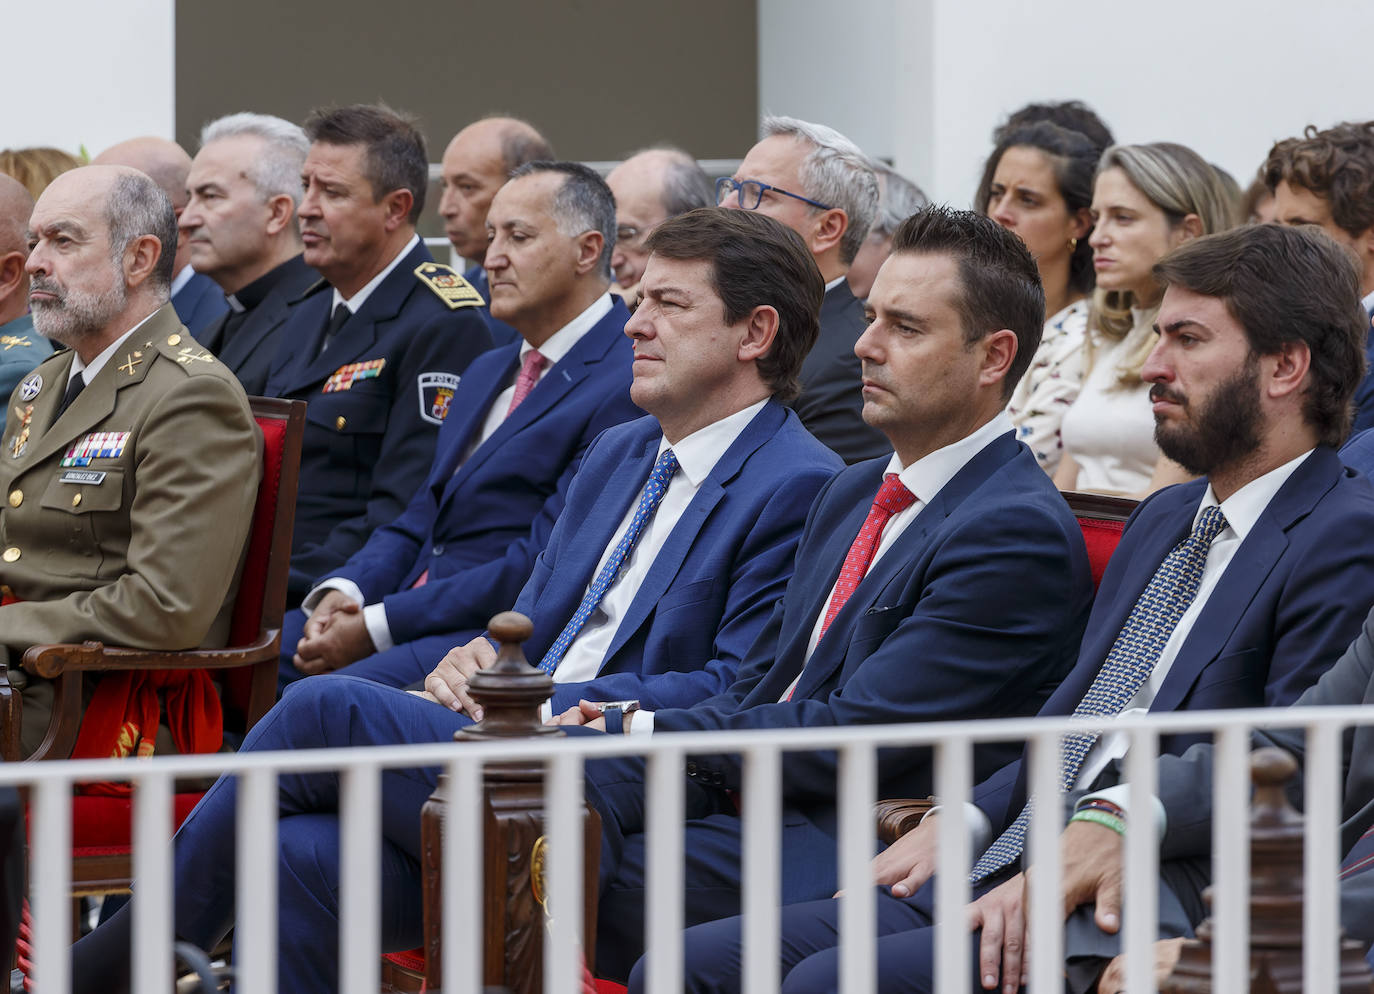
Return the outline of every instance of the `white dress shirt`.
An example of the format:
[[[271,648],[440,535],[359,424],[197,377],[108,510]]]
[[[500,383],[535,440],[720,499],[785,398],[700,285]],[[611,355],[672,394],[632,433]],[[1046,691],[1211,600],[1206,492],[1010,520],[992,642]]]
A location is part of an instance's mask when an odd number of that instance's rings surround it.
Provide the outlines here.
[[[169,298],[180,292],[195,274],[193,267],[188,264],[175,274],[169,288]]]
[[[552,335],[539,349],[546,360],[536,381],[540,380],[611,310],[612,302],[608,292],[602,295],[591,305]],[[461,467],[478,447],[494,433],[506,417],[520,370],[517,366],[510,383],[492,402],[481,430],[463,455],[457,467]],[[389,626],[384,603],[379,601],[364,606],[363,619],[376,652],[388,651],[395,645]],[[329,590],[338,590],[359,606],[364,605],[364,598],[358,585],[348,578],[336,576],[321,580],[304,598],[301,608],[308,615]],[[522,361],[532,347],[524,341],[519,356]],[[355,299],[370,291],[371,283]]]
[[[1227,524],[1214,538],[1209,548],[1196,595],[1172,632],[1147,680],[1121,713],[1129,716],[1147,712],[1174,662],[1237,550],[1278,491],[1313,450],[1309,450],[1300,456],[1253,480],[1220,503],[1209,484],[1191,522],[1190,531],[1206,508],[1219,505]],[[1111,761],[1123,758],[1129,750],[1130,740],[1128,733],[1107,730],[1094,742],[1079,771],[1075,786],[1082,789],[1093,782],[1107,767]],[[970,804],[966,814],[974,834],[974,853],[981,853],[990,842],[991,825],[980,809]],[[1105,797],[1125,809],[1126,784],[1122,784],[1091,796]],[[1162,807],[1156,814],[1162,817]]]
[[[381,271],[350,298],[345,299],[337,287],[333,288],[330,314],[332,315],[340,302],[346,306],[351,314],[356,314],[379,285],[384,281],[406,256],[421,241],[416,233]]]
[[[671,446],[679,465],[653,515],[649,519],[614,584],[608,589],[552,674],[555,683],[585,682],[596,677],[620,625],[661,549],[708,475],[743,430],[766,405],[765,399],[695,432]],[[600,572],[631,523],[638,505],[638,491],[602,554],[587,586]],[[665,437],[659,440],[659,456],[670,447]],[[544,704],[542,714],[549,718],[550,704]]]

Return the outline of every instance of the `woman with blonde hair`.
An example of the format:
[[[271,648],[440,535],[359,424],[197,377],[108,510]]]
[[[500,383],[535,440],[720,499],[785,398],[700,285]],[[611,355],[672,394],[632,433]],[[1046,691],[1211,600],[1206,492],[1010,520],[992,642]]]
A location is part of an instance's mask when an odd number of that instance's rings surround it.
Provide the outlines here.
[[[81,160],[61,149],[50,147],[32,147],[20,149],[5,149],[0,152],[0,172],[13,177],[24,185],[35,200],[57,176],[82,164]]]
[[[1163,290],[1151,274],[1155,263],[1174,248],[1191,239],[1233,227],[1233,200],[1216,170],[1190,148],[1170,143],[1110,147],[1099,162],[1092,202],[1094,228],[1090,239],[1097,282],[1090,314],[1086,377],[1079,395],[1062,420],[1062,434],[1065,453],[1054,479],[1061,488],[1143,497],[1162,486],[1189,478],[1180,467],[1161,456],[1153,438],[1154,422],[1141,369],[1155,342],[1153,327]]]

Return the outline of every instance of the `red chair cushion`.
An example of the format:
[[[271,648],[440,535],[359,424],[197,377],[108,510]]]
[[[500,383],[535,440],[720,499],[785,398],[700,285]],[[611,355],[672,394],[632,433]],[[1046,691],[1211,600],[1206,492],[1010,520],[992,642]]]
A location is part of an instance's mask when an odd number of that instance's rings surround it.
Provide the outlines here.
[[[425,964],[422,946],[409,951],[383,954],[383,958],[396,966],[414,973],[424,974]]]
[[[622,985],[608,980],[596,979],[596,988],[597,994],[625,994],[627,989]]]
[[[1095,593],[1099,585],[1108,562],[1120,539],[1125,522],[1080,516],[1078,520],[1086,545]]]
[[[131,852],[132,816],[133,798],[96,795],[77,795],[73,800],[73,856],[111,855]],[[178,828],[202,796],[202,792],[174,794],[174,823]]]
[[[286,432],[286,421],[275,418],[258,418],[257,422],[263,435],[264,449],[262,477],[256,499],[247,553],[234,609],[229,640],[229,645],[244,645],[257,638],[262,622],[262,610],[277,502],[279,492]]]

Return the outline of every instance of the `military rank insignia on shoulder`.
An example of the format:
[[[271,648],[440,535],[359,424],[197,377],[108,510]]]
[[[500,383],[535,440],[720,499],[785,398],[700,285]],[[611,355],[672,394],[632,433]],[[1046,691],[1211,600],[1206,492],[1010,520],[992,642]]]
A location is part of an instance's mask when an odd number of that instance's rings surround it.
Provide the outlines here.
[[[414,271],[419,280],[436,294],[451,309],[484,306],[486,302],[481,295],[464,277],[449,266],[434,262],[426,262],[417,267]]]
[[[418,376],[418,389],[421,418],[433,424],[442,424],[448,415],[453,397],[460,378],[454,374],[443,372],[424,372]]]
[[[16,346],[28,348],[33,348],[33,343],[28,335],[23,335],[19,336],[6,334],[0,336],[0,345],[6,353]]]

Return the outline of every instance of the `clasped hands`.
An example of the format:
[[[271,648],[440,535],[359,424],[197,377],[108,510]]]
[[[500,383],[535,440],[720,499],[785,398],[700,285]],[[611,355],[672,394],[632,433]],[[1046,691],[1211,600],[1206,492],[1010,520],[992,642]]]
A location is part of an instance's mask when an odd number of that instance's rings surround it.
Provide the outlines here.
[[[485,637],[477,637],[465,645],[452,648],[425,679],[425,691],[416,693],[455,712],[463,713],[477,722],[482,719],[483,710],[470,695],[469,683],[472,676],[480,670],[490,668],[497,660],[497,651]],[[578,705],[548,719],[545,724],[582,725],[604,732],[605,723],[599,706],[586,701],[580,701]]]
[[[305,625],[303,637],[298,641],[292,664],[304,675],[314,675],[333,671],[361,659],[375,651],[375,647],[365,624],[362,606],[339,590],[330,589],[314,607]]]
[[[969,931],[981,930],[979,949],[979,975],[982,988],[1013,994],[1028,981],[1028,922],[1026,916],[1031,874],[1019,873],[966,906]],[[1094,903],[1096,925],[1112,934],[1120,928],[1121,885],[1123,870],[1122,837],[1111,829],[1089,822],[1071,822],[1061,835],[1062,907],[1064,918],[1081,905]],[[875,883],[890,887],[893,897],[908,898],[929,880],[936,868],[936,847],[939,815],[929,816],[872,861]]]

